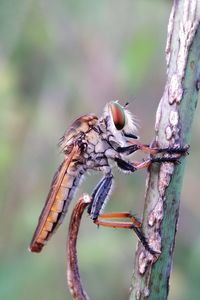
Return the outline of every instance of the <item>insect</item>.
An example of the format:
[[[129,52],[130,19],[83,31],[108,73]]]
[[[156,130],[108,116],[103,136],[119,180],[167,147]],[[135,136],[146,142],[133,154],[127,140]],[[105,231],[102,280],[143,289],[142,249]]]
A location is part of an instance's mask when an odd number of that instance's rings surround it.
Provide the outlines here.
[[[129,228],[134,230],[145,247],[150,253],[154,254],[155,252],[148,244],[141,230],[141,223],[134,217],[128,213],[102,214],[112,188],[114,177],[112,172],[113,162],[125,173],[133,173],[138,170],[146,168],[152,163],[157,162],[176,162],[178,157],[172,154],[179,154],[179,156],[187,152],[187,147],[167,148],[162,149],[158,148],[153,148],[138,142],[137,129],[136,123],[132,115],[127,108],[127,103],[123,106],[117,101],[112,101],[107,103],[100,118],[92,114],[85,115],[75,120],[60,140],[59,144],[60,148],[64,155],[64,159],[54,176],[46,202],[39,218],[38,224],[32,239],[29,249],[33,252],[40,252],[46,243],[62,222],[65,215],[84,174],[89,170],[94,170],[102,172],[103,176],[92,192],[90,204],[88,206],[88,212],[92,221],[98,225],[112,227]],[[147,154],[151,154],[151,157],[142,162],[132,162],[128,160],[128,155],[140,150]],[[108,221],[105,219],[113,219],[128,218],[131,222],[124,222]],[[161,154],[171,154],[166,157]],[[160,152],[161,156],[156,157]]]

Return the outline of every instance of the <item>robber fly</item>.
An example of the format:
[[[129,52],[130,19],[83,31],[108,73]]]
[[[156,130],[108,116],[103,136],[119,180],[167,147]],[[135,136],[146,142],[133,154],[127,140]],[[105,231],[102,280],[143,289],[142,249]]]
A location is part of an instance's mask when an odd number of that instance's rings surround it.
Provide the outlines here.
[[[46,202],[39,218],[38,224],[32,239],[29,250],[33,252],[40,252],[46,243],[62,222],[65,215],[84,174],[89,170],[102,171],[103,177],[94,189],[91,196],[91,202],[88,207],[88,213],[93,222],[100,225],[108,226],[99,217],[121,217],[121,214],[114,214],[114,216],[110,214],[101,215],[104,208],[112,187],[114,179],[112,172],[113,162],[125,173],[131,173],[141,169],[146,168],[152,163],[157,162],[173,162],[177,161],[177,156],[163,156],[155,157],[157,153],[183,154],[187,151],[187,147],[181,148],[166,148],[162,149],[156,148],[152,148],[148,145],[138,143],[137,128],[135,120],[131,113],[127,109],[127,104],[123,106],[117,101],[112,101],[107,103],[100,118],[92,114],[82,116],[75,120],[60,140],[59,146],[64,155],[64,159],[53,178],[48,196]],[[151,252],[153,252],[144,238],[140,229],[141,223],[135,218],[129,214],[123,214],[123,217],[127,217],[132,220],[133,228],[145,247]],[[150,158],[140,163],[136,162],[131,162],[126,158],[137,150],[141,150],[145,153],[152,154]],[[113,227],[120,227],[118,223],[112,223]],[[121,227],[125,228],[132,228],[122,224]]]

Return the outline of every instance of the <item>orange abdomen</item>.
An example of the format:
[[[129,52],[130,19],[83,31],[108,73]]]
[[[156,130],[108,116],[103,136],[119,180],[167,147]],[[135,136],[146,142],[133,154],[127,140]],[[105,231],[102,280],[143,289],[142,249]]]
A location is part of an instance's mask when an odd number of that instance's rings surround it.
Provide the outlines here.
[[[67,211],[69,205],[79,184],[81,178],[83,174],[83,171],[75,167],[73,162],[69,163],[66,167],[66,161],[64,161],[59,168],[54,177],[51,186],[45,205],[43,209],[39,218],[38,224],[32,239],[29,249],[32,252],[40,252],[47,241],[50,237],[56,230],[61,223]]]

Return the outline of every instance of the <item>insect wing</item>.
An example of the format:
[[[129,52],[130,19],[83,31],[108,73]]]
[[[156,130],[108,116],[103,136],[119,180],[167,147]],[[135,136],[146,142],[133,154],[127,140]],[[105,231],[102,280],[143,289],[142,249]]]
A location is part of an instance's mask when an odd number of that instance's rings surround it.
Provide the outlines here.
[[[53,227],[57,221],[58,212],[57,211],[59,204],[63,199],[59,198],[63,195],[59,193],[62,183],[65,179],[66,173],[73,159],[79,152],[79,147],[75,145],[70,153],[65,159],[58,169],[52,181],[50,190],[46,201],[43,209],[39,218],[37,226],[31,242],[29,248],[30,252],[40,252],[42,249],[49,235],[53,229]]]

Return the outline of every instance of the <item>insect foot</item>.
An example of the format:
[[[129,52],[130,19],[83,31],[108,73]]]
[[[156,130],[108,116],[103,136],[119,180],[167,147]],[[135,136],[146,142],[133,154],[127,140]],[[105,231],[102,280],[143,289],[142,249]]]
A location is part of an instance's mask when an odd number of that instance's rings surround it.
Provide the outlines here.
[[[151,254],[154,255],[152,256],[158,255],[161,253],[157,251],[156,251],[150,247],[150,246],[146,238],[141,230],[133,225],[132,224],[132,228],[136,234],[146,250]]]
[[[167,162],[165,163],[169,162],[172,162],[176,164],[180,164],[180,162],[178,158],[179,157],[160,157],[156,158],[152,158],[151,160],[151,163],[161,163],[165,162],[163,163]]]
[[[164,153],[173,154],[188,155],[189,153],[189,151],[190,145],[186,144],[186,145],[182,147],[178,146],[174,147],[162,148],[158,150],[158,153]]]

